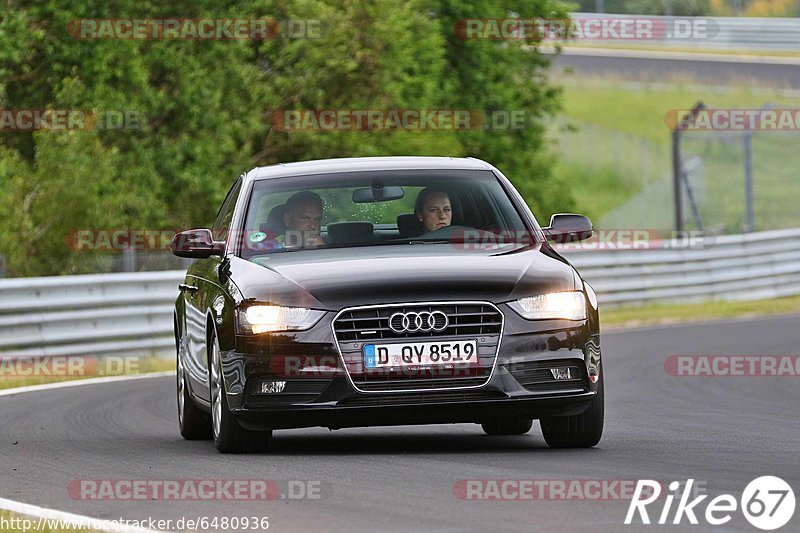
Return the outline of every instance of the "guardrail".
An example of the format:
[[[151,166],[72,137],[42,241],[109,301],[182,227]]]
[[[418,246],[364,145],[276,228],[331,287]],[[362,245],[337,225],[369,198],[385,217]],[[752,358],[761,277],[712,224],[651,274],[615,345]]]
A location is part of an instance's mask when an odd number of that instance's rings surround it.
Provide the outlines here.
[[[652,39],[612,40],[615,46],[624,44],[634,47],[643,45],[666,45],[675,47],[719,50],[786,51],[800,51],[800,19],[792,18],[720,17],[675,17],[640,15],[584,13],[571,13],[570,18],[579,21],[603,19],[620,19],[645,18],[656,22],[655,27],[665,31],[656,33]]]
[[[689,249],[608,250],[598,251],[590,250],[562,252],[596,290],[600,301],[606,305],[626,305],[714,300],[740,300],[770,298],[800,294],[800,229],[794,229],[715,237],[706,247]]]
[[[104,354],[153,354],[165,356],[175,354],[172,327],[173,303],[178,294],[177,285],[184,277],[184,271],[152,272],[11,279],[0,280],[0,358]],[[563,252],[595,289],[602,304],[607,306],[717,299],[733,300],[765,298],[800,294],[800,229],[717,237],[706,248],[677,250],[671,249],[581,251],[572,250]]]
[[[163,271],[132,273],[7,279],[0,280],[0,358],[105,354],[145,354],[165,355],[174,353],[173,326],[172,318],[174,302],[178,295],[177,285],[184,277],[185,271]]]

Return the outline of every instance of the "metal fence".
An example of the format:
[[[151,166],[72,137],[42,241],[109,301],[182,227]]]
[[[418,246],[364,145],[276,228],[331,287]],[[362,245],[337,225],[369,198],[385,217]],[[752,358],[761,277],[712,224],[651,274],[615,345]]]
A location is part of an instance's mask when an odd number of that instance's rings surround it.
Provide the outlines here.
[[[597,180],[612,175],[616,183],[613,187],[634,192],[625,201],[599,214],[589,213],[596,228],[654,228],[668,229],[674,226],[672,203],[671,153],[668,143],[657,143],[629,134],[599,127],[590,123],[562,122],[555,127],[552,136],[557,140],[558,152],[561,163],[568,170],[575,168]],[[703,180],[702,173],[687,169],[687,177],[694,185]],[[598,209],[602,205],[596,203],[591,207]],[[665,127],[665,139],[668,132]]]
[[[177,285],[183,279],[184,271],[151,272],[13,279],[0,280],[0,358],[76,355],[147,354],[170,356],[174,353],[172,326],[173,303],[178,294]],[[598,293],[601,304],[611,306],[663,302],[721,299],[734,300],[765,298],[800,294],[800,229],[717,237],[706,248],[681,250],[569,251],[563,252]]]
[[[615,40],[614,45],[627,44],[634,48],[643,44],[683,48],[692,48],[712,50],[771,51],[800,51],[800,19],[794,18],[719,17],[678,17],[612,14],[582,13],[573,13],[569,16],[576,21],[603,19],[620,19],[645,18],[655,21],[654,28],[664,28],[664,32],[655,32],[652,39]]]
[[[551,135],[557,142],[559,156],[564,162],[582,166],[588,169],[599,169],[606,170],[621,178],[625,186],[638,189],[669,175],[671,156],[669,145],[665,143],[658,143],[630,134],[597,126],[591,123],[562,119],[556,121],[551,131]],[[665,140],[669,131],[665,128]]]
[[[779,297],[800,294],[800,229],[794,229],[716,237],[702,248],[598,251],[573,251],[564,253],[597,292],[600,302],[608,306],[717,300],[746,300]]]
[[[177,285],[184,277],[184,271],[164,271],[123,274],[108,274],[10,279],[0,280],[0,358],[75,355],[112,354],[126,354],[139,355],[150,353],[161,355],[174,352],[172,312],[178,294]]]
[[[794,173],[800,165],[800,152],[794,148],[800,139],[797,131],[771,131],[765,130],[723,131],[684,130],[680,132],[679,152],[682,171],[681,191],[682,205],[681,228],[703,231],[717,235],[800,227],[797,204],[800,193],[800,182]],[[598,180],[609,174],[614,176],[620,188],[633,192],[627,199],[591,217],[596,227],[607,229],[616,228],[671,229],[677,226],[674,204],[673,161],[669,142],[655,143],[624,133],[603,129],[588,123],[573,123],[571,129],[559,128],[553,135],[558,141],[558,150],[562,164],[576,167]],[[711,102],[709,108],[724,110]],[[763,105],[763,110],[776,107]]]
[[[126,249],[121,251],[109,252],[100,252],[90,251],[79,253],[73,253],[59,261],[52,262],[53,268],[65,275],[77,275],[126,272],[144,272],[185,269],[191,264],[191,260],[174,256],[170,250],[144,250]],[[18,272],[9,271],[4,257],[0,254],[0,278],[21,276]]]
[[[800,164],[800,153],[794,147],[800,139],[797,131],[681,131],[680,151],[685,167],[687,162],[698,159],[702,161],[702,179],[684,181],[682,185],[683,209],[683,224],[685,228],[700,229],[718,234],[723,233],[735,234],[743,232],[797,227],[800,222],[796,202],[800,195],[800,184],[794,171]]]

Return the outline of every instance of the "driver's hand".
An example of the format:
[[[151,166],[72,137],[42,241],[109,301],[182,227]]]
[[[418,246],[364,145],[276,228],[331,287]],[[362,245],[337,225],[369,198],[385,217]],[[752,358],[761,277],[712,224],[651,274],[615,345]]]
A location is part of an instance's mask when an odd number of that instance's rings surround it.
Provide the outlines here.
[[[313,233],[308,233],[304,235],[304,246],[309,247],[323,246],[326,244],[319,234]]]

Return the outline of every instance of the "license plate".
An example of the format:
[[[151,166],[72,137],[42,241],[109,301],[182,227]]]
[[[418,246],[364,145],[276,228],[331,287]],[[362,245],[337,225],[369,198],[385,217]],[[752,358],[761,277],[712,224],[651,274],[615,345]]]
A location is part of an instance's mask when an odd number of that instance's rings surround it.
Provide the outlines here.
[[[473,339],[464,341],[430,342],[379,344],[366,344],[363,348],[365,368],[448,365],[477,362],[477,341]]]

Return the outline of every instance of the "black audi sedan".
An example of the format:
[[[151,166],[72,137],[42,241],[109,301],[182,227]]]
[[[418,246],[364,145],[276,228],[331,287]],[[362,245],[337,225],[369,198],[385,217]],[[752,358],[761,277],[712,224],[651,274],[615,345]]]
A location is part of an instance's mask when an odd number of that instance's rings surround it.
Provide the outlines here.
[[[259,451],[269,445],[273,430],[317,426],[333,428],[419,424],[476,423],[489,435],[522,435],[539,419],[544,438],[550,447],[592,447],[600,441],[603,427],[604,403],[597,300],[593,290],[549,242],[584,239],[592,234],[591,222],[578,214],[553,215],[549,227],[542,228],[510,181],[490,164],[473,158],[421,157],[388,157],[323,160],[256,168],[239,177],[223,202],[213,227],[177,233],[171,247],[177,256],[196,258],[180,287],[173,320],[177,352],[177,392],[180,432],[187,439],[212,438],[219,452]]]

